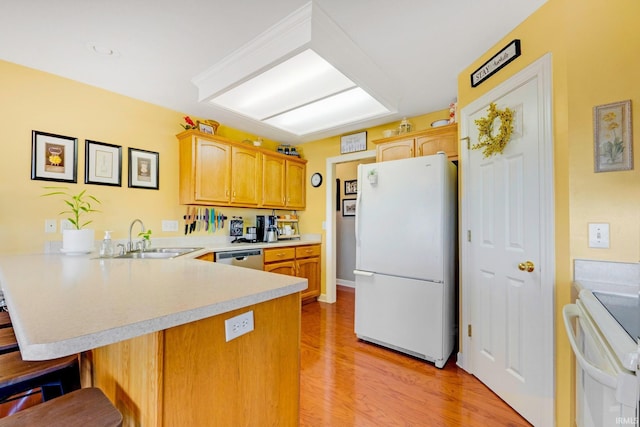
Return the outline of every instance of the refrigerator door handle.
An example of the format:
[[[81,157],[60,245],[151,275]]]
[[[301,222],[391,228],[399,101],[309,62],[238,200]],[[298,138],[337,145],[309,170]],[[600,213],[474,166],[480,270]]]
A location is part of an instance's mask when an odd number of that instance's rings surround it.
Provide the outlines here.
[[[356,207],[355,234],[355,238],[356,246],[360,246],[359,235],[359,225],[360,221],[358,217],[358,212],[360,212],[360,206],[361,202],[362,192],[360,188],[357,189],[356,202]],[[359,178],[358,182],[362,181]],[[337,190],[340,191],[340,189]]]
[[[353,272],[355,276],[356,275],[368,277],[373,277],[374,273],[372,272],[358,270],[354,270]]]

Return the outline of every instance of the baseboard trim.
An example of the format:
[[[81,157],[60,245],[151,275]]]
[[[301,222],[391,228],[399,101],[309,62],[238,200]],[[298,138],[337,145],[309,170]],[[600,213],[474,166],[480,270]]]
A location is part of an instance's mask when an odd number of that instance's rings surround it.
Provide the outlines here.
[[[342,279],[336,279],[336,284],[339,285],[352,288],[355,288],[355,281],[353,281]]]

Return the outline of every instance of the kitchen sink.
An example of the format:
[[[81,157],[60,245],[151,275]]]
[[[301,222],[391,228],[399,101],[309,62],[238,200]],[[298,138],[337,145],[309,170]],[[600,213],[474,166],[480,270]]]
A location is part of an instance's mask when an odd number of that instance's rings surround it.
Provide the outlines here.
[[[139,259],[166,259],[173,258],[193,252],[203,248],[181,247],[176,248],[156,248],[148,249],[144,251],[134,251],[121,255],[114,257],[116,258]]]

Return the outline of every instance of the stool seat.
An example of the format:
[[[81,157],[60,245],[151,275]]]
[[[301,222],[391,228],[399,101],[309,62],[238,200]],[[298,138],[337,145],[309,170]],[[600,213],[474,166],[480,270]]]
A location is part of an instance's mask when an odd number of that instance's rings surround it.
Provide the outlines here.
[[[45,400],[80,388],[78,355],[73,355],[51,360],[41,361],[22,361],[20,351],[10,353],[0,354],[0,401],[18,393],[38,387],[43,387],[43,396]],[[56,387],[44,389],[49,385],[55,385]],[[52,389],[50,396],[48,389]]]
[[[14,351],[18,350],[17,340],[12,327],[6,327],[4,328],[0,328],[0,353],[5,353],[10,351]]]
[[[4,328],[12,325],[12,324],[9,313],[5,311],[1,311],[0,314],[0,328]]]
[[[122,423],[122,416],[100,389],[94,388],[83,388],[21,411],[13,415],[0,419],[0,427],[35,427],[39,426],[56,427],[120,427]]]

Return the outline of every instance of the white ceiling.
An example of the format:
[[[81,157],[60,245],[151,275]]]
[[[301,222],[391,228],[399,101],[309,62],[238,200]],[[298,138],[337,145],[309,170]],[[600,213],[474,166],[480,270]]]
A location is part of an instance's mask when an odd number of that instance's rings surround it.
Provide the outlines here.
[[[198,100],[198,90],[191,80],[305,4],[307,0],[244,0],[236,1],[202,0],[4,0],[0,6],[0,59],[59,75],[197,117],[208,118],[262,137],[293,144],[339,134],[447,108],[449,103],[456,99],[457,75],[543,4],[544,0],[314,0],[389,78],[397,89],[398,114],[299,138]],[[91,43],[118,51],[117,57],[99,56],[87,47]],[[522,40],[522,49],[527,50],[526,40]]]

